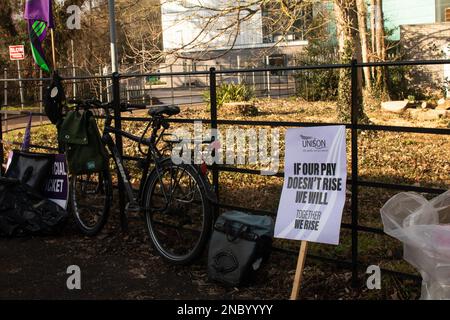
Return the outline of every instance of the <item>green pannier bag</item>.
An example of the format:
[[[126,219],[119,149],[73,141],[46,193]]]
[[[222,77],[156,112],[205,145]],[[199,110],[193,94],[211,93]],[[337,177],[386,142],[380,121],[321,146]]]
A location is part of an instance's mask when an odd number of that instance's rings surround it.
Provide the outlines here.
[[[69,170],[70,174],[84,174],[88,173],[99,172],[107,168],[108,162],[107,153],[103,144],[101,138],[96,122],[91,111],[88,110],[82,113],[78,111],[69,111],[65,117],[59,129],[58,136],[59,143],[64,143],[68,162]]]

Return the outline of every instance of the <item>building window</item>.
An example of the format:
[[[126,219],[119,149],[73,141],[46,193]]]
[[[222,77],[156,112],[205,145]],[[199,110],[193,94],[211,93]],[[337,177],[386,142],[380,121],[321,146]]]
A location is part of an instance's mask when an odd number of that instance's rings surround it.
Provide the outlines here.
[[[450,7],[448,8],[446,8],[445,11],[445,22],[450,22]]]
[[[268,61],[266,61],[266,63],[268,62],[268,67],[285,67],[286,65],[286,56],[283,54],[275,54],[277,55],[272,55],[268,57]],[[269,72],[273,75],[282,75],[283,73],[282,71],[274,70],[273,70]]]

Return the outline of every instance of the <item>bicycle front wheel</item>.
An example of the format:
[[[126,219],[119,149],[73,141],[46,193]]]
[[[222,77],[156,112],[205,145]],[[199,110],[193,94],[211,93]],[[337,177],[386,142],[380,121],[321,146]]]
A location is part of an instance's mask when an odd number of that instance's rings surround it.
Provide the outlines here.
[[[168,261],[174,264],[186,264],[190,263],[201,254],[209,238],[212,227],[212,209],[206,193],[206,185],[199,173],[194,167],[182,164],[177,165],[167,160],[161,166],[160,170],[155,170],[149,178],[145,192],[143,202],[147,227],[151,241],[159,254]]]
[[[100,172],[87,174],[72,175],[70,181],[70,201],[71,209],[78,227],[82,233],[91,236],[96,235],[103,227],[107,221],[112,200],[112,184],[109,170],[106,169]]]

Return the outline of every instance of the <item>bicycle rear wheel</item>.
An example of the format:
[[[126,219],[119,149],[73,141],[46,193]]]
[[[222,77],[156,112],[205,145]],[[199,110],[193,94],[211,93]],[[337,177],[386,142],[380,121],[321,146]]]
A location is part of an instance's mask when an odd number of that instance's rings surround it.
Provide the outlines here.
[[[158,253],[165,259],[174,264],[186,264],[190,263],[201,254],[209,238],[212,227],[213,214],[210,202],[207,197],[205,182],[194,167],[182,164],[177,165],[167,160],[161,166],[159,173],[155,170],[149,178],[143,200],[147,228],[151,240]]]
[[[76,175],[72,175],[70,181],[70,201],[71,209],[78,227],[82,233],[91,236],[96,235],[103,227],[107,221],[112,200],[112,184],[109,170],[106,169],[101,172],[95,173]]]

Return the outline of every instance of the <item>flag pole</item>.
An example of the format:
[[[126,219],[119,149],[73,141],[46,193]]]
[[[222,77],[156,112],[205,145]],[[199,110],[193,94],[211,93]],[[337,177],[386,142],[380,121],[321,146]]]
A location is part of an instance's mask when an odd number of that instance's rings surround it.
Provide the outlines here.
[[[114,73],[118,72],[118,62],[116,32],[115,7],[115,1],[113,0],[108,0],[109,11],[109,15],[110,37],[111,59],[111,65],[112,73]]]
[[[54,32],[53,28],[50,29],[51,37],[52,54],[53,64],[53,70],[56,71],[57,67],[56,60],[55,45],[54,36]]]

